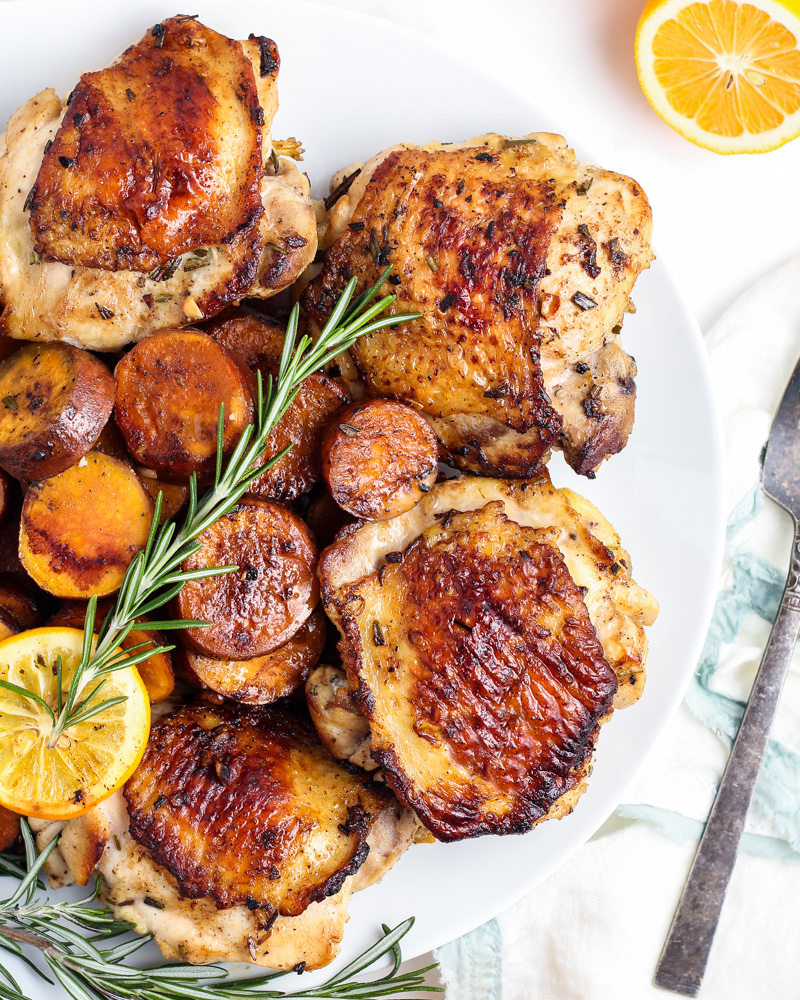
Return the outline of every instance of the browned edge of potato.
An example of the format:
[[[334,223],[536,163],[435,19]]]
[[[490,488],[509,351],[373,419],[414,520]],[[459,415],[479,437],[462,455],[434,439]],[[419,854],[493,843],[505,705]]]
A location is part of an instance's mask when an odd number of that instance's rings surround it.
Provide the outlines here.
[[[37,585],[57,597],[87,599],[93,595],[105,596],[117,591],[129,564],[146,543],[153,514],[153,505],[146,490],[130,466],[116,458],[92,451],[78,463],[57,476],[31,485],[23,503],[19,540],[19,554],[22,565]]]
[[[88,352],[62,342],[25,345],[0,364],[0,466],[19,480],[36,481],[57,475],[74,464],[94,446],[112,412],[115,394],[114,378],[104,364]]]
[[[369,399],[351,403],[338,414],[336,421],[328,426],[322,441],[322,472],[333,499],[347,512],[358,518],[375,521],[388,519],[412,509],[436,481],[438,469],[438,445],[435,433],[422,415],[404,404],[389,399]]]
[[[215,465],[220,406],[224,405],[223,452],[228,455],[253,417],[255,379],[244,361],[208,335],[195,330],[174,330],[157,333],[139,342],[120,360],[115,369],[116,387],[115,420],[131,456],[140,465],[153,470],[167,481],[183,483],[195,472],[203,480],[212,477]]]
[[[311,670],[319,659],[325,644],[327,618],[318,604],[307,620],[288,641],[271,652],[245,660],[225,660],[207,656],[187,647],[180,650],[183,672],[191,681],[209,689],[226,698],[247,704],[267,704],[288,696],[303,686]]]
[[[319,600],[319,586],[316,574],[317,546],[306,524],[289,509],[268,501],[248,498],[217,521],[200,536],[201,548],[182,564],[184,571],[234,565],[239,568],[232,573],[187,581],[175,600],[180,618],[208,621],[209,627],[186,629],[181,636],[201,653],[222,659],[241,660],[268,653],[287,642],[308,618]]]

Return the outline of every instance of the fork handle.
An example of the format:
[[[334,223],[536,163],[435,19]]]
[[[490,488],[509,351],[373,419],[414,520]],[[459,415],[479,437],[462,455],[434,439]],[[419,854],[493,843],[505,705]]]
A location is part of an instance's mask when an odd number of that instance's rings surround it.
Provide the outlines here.
[[[686,996],[696,996],[702,980],[720,913],[736,859],[738,847],[779,699],[800,629],[800,530],[796,520],[792,564],[781,603],[750,696],[746,709],[656,971],[654,985]]]

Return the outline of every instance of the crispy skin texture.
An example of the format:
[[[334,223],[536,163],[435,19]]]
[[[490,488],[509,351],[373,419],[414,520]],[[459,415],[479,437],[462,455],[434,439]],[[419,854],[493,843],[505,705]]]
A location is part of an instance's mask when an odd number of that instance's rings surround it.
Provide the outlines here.
[[[45,479],[58,474],[74,464],[94,446],[110,416],[114,403],[115,387],[112,375],[100,361],[86,352],[65,344],[25,345],[0,364],[0,397],[4,402],[0,409],[0,464],[15,478],[29,481]]]
[[[559,221],[562,187],[545,177],[520,174],[511,184],[507,171],[520,154],[510,150],[486,161],[486,153],[476,148],[450,152],[415,149],[393,151],[378,164],[348,227],[326,254],[323,271],[305,294],[305,309],[320,324],[352,273],[369,285],[390,262],[404,281],[396,288],[398,311],[421,311],[423,317],[394,331],[382,331],[361,341],[350,351],[371,395],[394,396],[423,410],[452,455],[464,448],[463,459],[481,464],[473,442],[457,427],[465,414],[521,432],[535,431],[536,440],[505,471],[519,475],[530,471],[559,434],[561,424],[545,395],[538,360],[540,335],[531,316],[537,311],[536,285],[544,273],[548,247]],[[495,222],[490,236],[485,229],[489,221]]]
[[[581,782],[594,747],[600,720],[609,713],[618,682],[602,651],[581,596],[548,529],[524,528],[507,519],[499,501],[476,511],[454,514],[428,529],[404,551],[402,560],[348,589],[347,602],[364,601],[364,612],[344,617],[347,653],[343,660],[356,687],[356,698],[370,720],[373,757],[382,765],[389,785],[439,839],[448,841],[490,833],[525,833],[550,810],[558,798]]]
[[[23,505],[19,541],[20,560],[28,573],[41,588],[58,597],[88,599],[91,595],[106,596],[117,590],[129,564],[146,543],[153,513],[153,505],[141,482],[129,466],[117,459],[92,450],[85,457],[85,464],[74,465],[56,477],[32,484],[26,494]]]
[[[37,251],[49,261],[113,270],[149,271],[192,249],[229,243],[256,227],[264,211],[260,196],[263,115],[252,64],[240,44],[194,21],[171,18],[157,26],[104,70],[83,75],[70,96],[68,112],[44,157],[30,196],[30,223]]]
[[[650,263],[651,210],[641,189],[629,178],[577,162],[562,137],[538,133],[515,141],[496,135],[481,136],[458,145],[397,146],[368,160],[350,190],[336,202],[323,226],[321,245],[327,249],[323,270],[305,293],[305,305],[317,327],[352,273],[368,284],[390,262],[399,278],[397,310],[420,310],[424,317],[395,331],[381,331],[361,341],[351,353],[368,395],[397,397],[424,411],[454,463],[472,471],[518,477],[531,475],[552,445],[562,447],[569,462],[580,472],[591,472],[608,456],[624,446],[633,418],[633,366],[629,359],[620,392],[620,370],[602,352],[618,348],[619,328],[636,275]],[[576,364],[592,367],[595,378],[572,386],[568,375]]]
[[[254,400],[254,379],[244,362],[207,334],[192,330],[163,331],[139,343],[120,360],[115,369],[116,387],[115,421],[133,458],[141,465],[172,481],[184,482],[196,471],[203,479],[212,476],[215,465],[220,404],[225,406],[223,441],[225,454],[232,451],[244,429],[252,420]]]
[[[630,578],[630,560],[608,522],[586,501],[571,492],[555,490],[544,472],[538,479],[512,482],[471,477],[438,484],[415,509],[388,522],[350,526],[321,554],[320,575],[325,609],[342,633],[340,649],[351,687],[370,723],[373,755],[387,770],[387,779],[404,802],[413,803],[426,826],[443,840],[489,832],[514,832],[569,810],[583,789],[598,725],[611,710],[634,702],[642,692],[647,644],[644,629],[658,613],[656,601]],[[492,742],[517,729],[500,754]],[[517,766],[513,778],[504,773],[505,763]]]
[[[318,605],[307,620],[287,642],[270,653],[244,660],[227,660],[206,656],[188,648],[181,650],[181,655],[185,657],[185,665],[200,685],[234,701],[249,704],[268,704],[289,695],[302,686],[321,654],[325,644],[327,619]]]
[[[321,745],[310,723],[288,706],[250,707],[223,705],[215,708],[200,706],[182,708],[155,726],[143,761],[125,788],[132,836],[177,879],[184,898],[212,898],[223,908],[244,904],[267,911],[267,915],[299,915],[310,905],[338,892],[347,877],[360,869],[369,851],[366,841],[373,819],[391,801],[388,791],[369,784],[368,776],[338,764]]]
[[[290,445],[292,450],[250,484],[248,491],[256,496],[285,503],[290,503],[313,487],[321,479],[321,441],[323,433],[338,412],[350,399],[349,395],[332,379],[320,373],[312,373],[302,383],[295,399],[268,438],[261,459],[264,464]],[[267,375],[276,375],[277,369],[268,363],[260,367],[266,384]]]
[[[103,876],[99,894],[118,919],[130,922],[139,933],[152,935],[165,957],[201,965],[217,961],[245,962],[288,971],[303,963],[308,970],[323,967],[337,955],[347,919],[347,909],[352,893],[377,882],[420,835],[420,828],[414,814],[402,808],[393,798],[371,820],[367,839],[368,857],[355,875],[346,877],[339,892],[307,907],[299,916],[277,916],[266,908],[251,909],[248,903],[220,910],[213,897],[190,898],[183,895],[178,881],[131,837],[125,799],[121,790],[81,817],[63,825],[58,846],[45,865],[51,886],[55,888],[75,881],[84,886],[95,868]],[[63,824],[31,822],[37,833],[37,847],[42,850]]]
[[[200,536],[201,548],[182,564],[185,571],[232,565],[238,566],[237,572],[185,582],[176,600],[180,618],[211,622],[209,627],[187,629],[182,633],[190,643],[202,653],[214,657],[239,660],[269,653],[288,641],[310,616],[319,599],[319,588],[316,575],[317,547],[306,525],[289,509],[268,501],[247,499],[212,525]]]
[[[392,400],[362,400],[348,405],[328,427],[322,441],[322,473],[333,499],[347,512],[361,519],[382,520],[396,516],[412,508],[435,482],[438,470],[438,447],[435,434],[424,418],[410,407]]]
[[[47,89],[29,100],[10,119],[4,141],[0,135],[0,335],[29,340],[61,340],[91,349],[110,351],[162,329],[183,326],[209,318],[243,295],[268,298],[290,285],[314,258],[317,244],[316,220],[308,179],[289,159],[272,159],[271,123],[277,108],[278,51],[266,37],[229,42],[211,32],[212,46],[220,46],[225,59],[190,89],[207,90],[219,99],[204,136],[201,129],[190,137],[190,151],[210,146],[220,152],[220,160],[201,165],[204,178],[250,177],[253,124],[249,119],[239,128],[230,108],[243,110],[240,92],[225,88],[231,66],[244,58],[251,66],[258,99],[255,119],[263,118],[257,189],[263,210],[256,224],[238,230],[231,241],[191,246],[187,253],[179,253],[186,242],[182,229],[173,229],[168,263],[146,271],[126,268],[125,242],[107,246],[86,231],[73,253],[114,250],[117,270],[51,261],[36,253],[29,218],[31,184],[60,129],[76,128],[73,109]],[[190,205],[187,191],[165,191],[154,174],[151,193],[168,196],[162,212],[156,204],[158,218],[143,224],[149,237],[154,226],[163,239],[184,205],[196,213],[189,221],[197,239],[206,223],[231,225],[243,209],[242,193],[223,182],[224,192],[210,203]],[[144,79],[133,101],[115,89],[120,120],[109,128],[108,135],[116,140],[129,130],[136,102],[164,81]],[[184,125],[175,115],[179,101],[168,99],[160,110],[159,128],[176,137]],[[125,205],[118,216],[103,218],[103,240],[134,217]],[[81,175],[87,200],[80,201],[81,211],[88,210],[93,186],[108,196],[102,176]],[[202,60],[202,46],[181,53],[182,59]],[[58,240],[73,239],[58,214]],[[109,174],[111,189],[119,180],[119,170],[114,166]],[[198,23],[174,30],[206,33]],[[228,122],[233,127],[225,136],[218,129]],[[91,127],[91,116],[79,126]],[[151,252],[143,243],[138,253]],[[100,142],[96,156],[104,156]],[[240,206],[231,214],[228,206]]]

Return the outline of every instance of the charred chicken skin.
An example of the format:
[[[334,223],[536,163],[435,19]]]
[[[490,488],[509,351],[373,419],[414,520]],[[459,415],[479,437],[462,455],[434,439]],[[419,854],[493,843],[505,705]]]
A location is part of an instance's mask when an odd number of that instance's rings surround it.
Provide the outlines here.
[[[104,876],[100,895],[120,919],[129,920],[141,933],[151,933],[166,956],[201,963],[218,960],[245,961],[286,970],[303,961],[309,969],[327,964],[338,953],[352,893],[379,880],[416,837],[418,821],[364,771],[334,759],[320,742],[309,720],[287,704],[246,707],[220,701],[195,703],[168,714],[153,727],[145,757],[123,791],[62,828],[59,851],[47,865],[52,881],[85,883],[95,869]],[[51,824],[39,832],[40,846],[62,826]]]
[[[0,333],[23,339],[64,340],[92,349],[112,350],[155,331],[207,318],[243,295],[267,297],[288,286],[315,256],[316,222],[307,179],[291,162],[274,157],[270,128],[277,106],[278,50],[265,36],[234,41],[185,16],[159,23],[106,69],[83,75],[65,103],[48,89],[16,111],[0,144]]]
[[[552,447],[560,447],[577,472],[590,473],[625,444],[633,422],[635,364],[619,345],[620,326],[636,276],[650,263],[651,210],[640,187],[629,178],[580,163],[560,136],[536,134],[518,140],[486,135],[459,145],[398,146],[379,154],[363,166],[347,192],[337,199],[323,228],[322,246],[327,248],[322,272],[308,287],[303,301],[314,325],[320,325],[352,274],[367,286],[391,263],[398,311],[420,311],[422,318],[394,330],[383,330],[363,338],[350,350],[357,377],[367,395],[395,397],[424,412],[450,457],[459,467],[487,474],[518,477],[531,476]]]
[[[534,480],[507,482],[472,477],[437,485],[414,510],[387,523],[347,527],[322,556],[320,570],[325,608],[341,630],[340,651],[354,698],[369,722],[372,758],[383,767],[387,783],[438,839],[449,841],[485,834],[523,833],[545,818],[564,815],[583,791],[599,729],[615,705],[631,704],[642,690],[646,652],[644,629],[657,615],[656,601],[631,580],[628,558],[611,527],[585,500],[553,488],[545,474]],[[315,722],[326,719],[319,689],[314,692]]]

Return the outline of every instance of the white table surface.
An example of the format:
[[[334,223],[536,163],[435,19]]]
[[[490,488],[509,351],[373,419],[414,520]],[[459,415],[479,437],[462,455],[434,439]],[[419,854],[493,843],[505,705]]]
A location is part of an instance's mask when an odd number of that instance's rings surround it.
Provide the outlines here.
[[[656,250],[674,275],[704,332],[747,285],[800,251],[800,139],[766,155],[720,156],[696,147],[675,133],[651,110],[638,85],[633,54],[634,28],[646,0],[353,0],[321,0],[328,6],[357,11],[412,28],[467,55],[484,69],[522,91],[559,121],[566,139],[589,149],[600,165],[632,175],[642,184],[653,206]],[[389,62],[401,61],[403,52],[387,53]],[[334,58],[358,57],[347,52],[331,53]],[[402,88],[402,74],[397,74],[397,86]],[[359,113],[356,95],[352,113]]]

